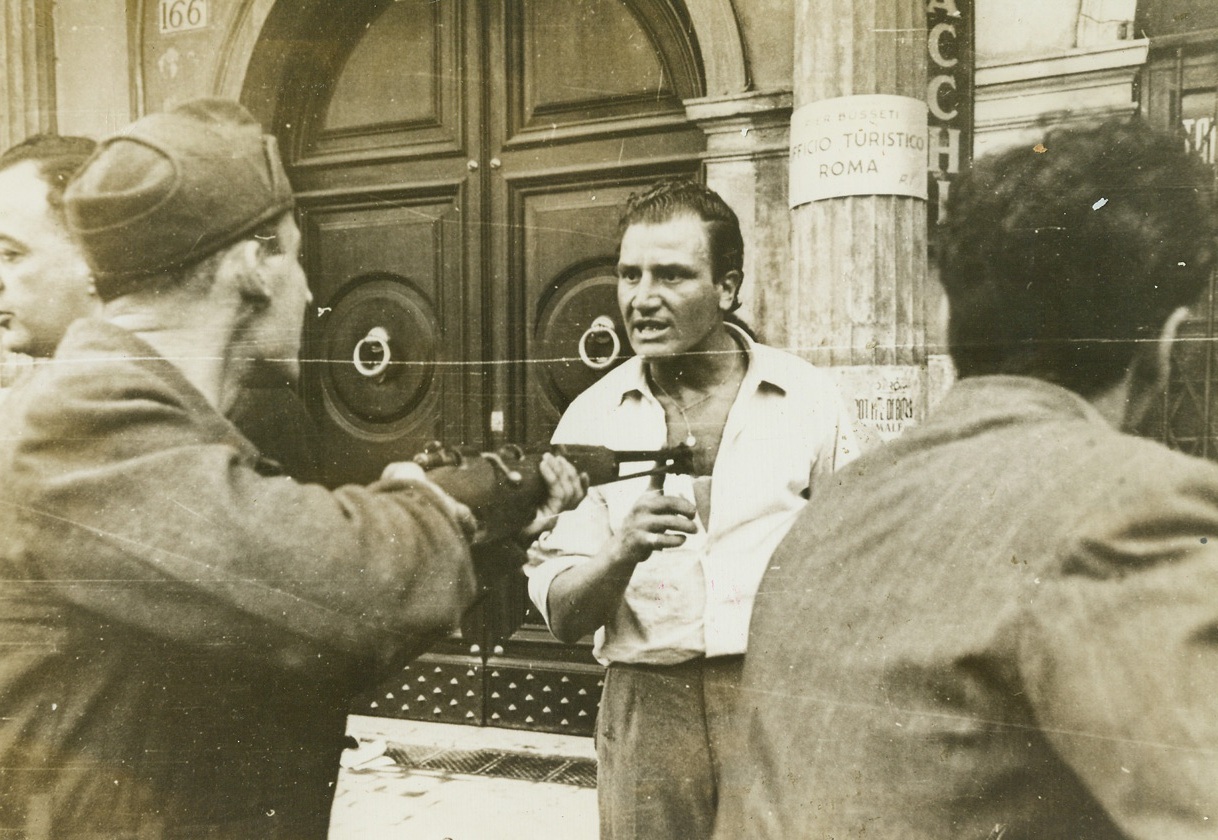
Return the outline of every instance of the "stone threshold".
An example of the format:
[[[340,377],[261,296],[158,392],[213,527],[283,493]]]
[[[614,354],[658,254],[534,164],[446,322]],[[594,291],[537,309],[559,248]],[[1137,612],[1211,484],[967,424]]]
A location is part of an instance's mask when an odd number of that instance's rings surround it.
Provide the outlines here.
[[[348,733],[360,743],[359,749],[346,751],[343,764],[351,769],[397,766],[405,770],[444,775],[452,774],[501,778],[527,782],[569,785],[594,789],[596,777],[595,753],[591,738],[518,730],[466,726],[353,715],[348,718]]]

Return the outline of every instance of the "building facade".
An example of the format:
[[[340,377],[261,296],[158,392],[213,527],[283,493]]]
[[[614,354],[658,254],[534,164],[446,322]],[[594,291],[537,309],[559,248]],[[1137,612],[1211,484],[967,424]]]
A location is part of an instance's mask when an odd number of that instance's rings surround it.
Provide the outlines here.
[[[1213,156],[1216,21],[1206,2],[1138,3],[1134,0],[969,0],[129,0],[5,0],[2,143],[42,130],[101,137],[139,116],[204,94],[239,98],[276,134],[298,196],[306,269],[317,302],[306,327],[304,394],[317,424],[330,483],[371,480],[385,462],[410,456],[433,439],[487,446],[546,440],[566,403],[611,365],[614,336],[595,321],[621,326],[613,290],[618,210],[631,191],[663,175],[697,176],[719,191],[739,213],[747,242],[742,314],[764,339],[834,368],[864,427],[883,439],[921,417],[952,376],[942,349],[943,307],[927,254],[937,201],[971,153],[1036,141],[1045,120],[1089,120],[1142,108],[1162,123],[1184,126]],[[586,647],[553,643],[514,583],[492,592],[455,636],[369,697],[362,711],[404,717],[575,732],[590,732],[601,676]],[[931,197],[852,195],[790,207],[791,115],[804,105],[832,98],[878,94],[927,102],[933,128],[928,138]],[[1199,396],[1163,413],[1165,418],[1200,412],[1190,439],[1209,441],[1208,382],[1187,380]]]

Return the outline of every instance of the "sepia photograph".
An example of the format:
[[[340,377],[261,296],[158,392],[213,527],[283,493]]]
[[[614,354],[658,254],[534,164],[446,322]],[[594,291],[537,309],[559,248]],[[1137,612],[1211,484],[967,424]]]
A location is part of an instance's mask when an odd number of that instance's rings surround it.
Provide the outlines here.
[[[1195,0],[4,0],[0,41],[0,839],[37,840],[1187,840],[1218,836],[1218,2]]]

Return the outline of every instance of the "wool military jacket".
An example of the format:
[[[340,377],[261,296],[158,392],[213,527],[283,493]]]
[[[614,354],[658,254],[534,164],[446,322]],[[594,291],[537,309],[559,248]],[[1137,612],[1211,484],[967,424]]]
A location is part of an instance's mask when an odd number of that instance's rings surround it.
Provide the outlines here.
[[[0,412],[0,828],[36,837],[324,837],[346,710],[354,693],[401,656],[452,627],[475,593],[466,536],[431,489],[406,483],[328,489],[283,478],[173,366],[135,336],[103,321],[84,321],[72,327],[54,359],[8,395]]]

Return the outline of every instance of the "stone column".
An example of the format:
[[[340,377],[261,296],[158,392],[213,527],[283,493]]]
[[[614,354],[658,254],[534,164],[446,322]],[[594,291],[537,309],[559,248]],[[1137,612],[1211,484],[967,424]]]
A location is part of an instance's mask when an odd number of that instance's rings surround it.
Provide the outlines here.
[[[6,148],[34,133],[55,130],[54,65],[53,40],[49,0],[5,0],[0,17],[0,148]]]
[[[718,192],[739,216],[745,246],[741,317],[752,326],[766,343],[779,343],[786,310],[786,295],[791,262],[790,217],[786,202],[789,123],[791,112],[791,95],[789,91],[751,92],[685,101],[687,116],[707,134],[707,150],[704,159],[707,185]]]
[[[925,411],[927,348],[925,302],[927,250],[926,204],[923,200],[909,197],[864,195],[825,199],[802,205],[792,210],[792,267],[787,294],[787,316],[781,342],[815,363],[837,368],[847,402],[858,403],[859,419],[886,437],[896,434],[902,421],[919,420]],[[829,98],[869,94],[892,94],[924,100],[926,96],[926,0],[795,0],[793,107]],[[908,399],[904,418],[891,415],[893,400]]]

